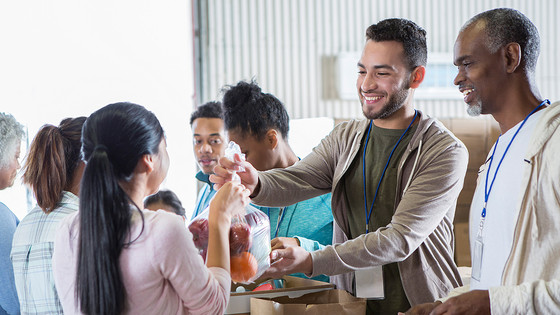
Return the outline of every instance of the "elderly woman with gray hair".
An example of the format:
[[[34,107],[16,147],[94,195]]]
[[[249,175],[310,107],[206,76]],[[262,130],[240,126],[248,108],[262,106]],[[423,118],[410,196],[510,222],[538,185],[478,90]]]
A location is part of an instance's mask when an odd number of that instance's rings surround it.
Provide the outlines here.
[[[18,218],[10,211],[7,206],[0,202],[0,288],[0,314],[20,314],[19,304],[14,281],[14,274],[10,257],[13,235],[19,222]],[[4,113],[0,113],[0,191],[13,185],[18,170],[20,167],[19,160],[21,142],[24,135],[24,130],[22,125],[16,121],[12,115]]]

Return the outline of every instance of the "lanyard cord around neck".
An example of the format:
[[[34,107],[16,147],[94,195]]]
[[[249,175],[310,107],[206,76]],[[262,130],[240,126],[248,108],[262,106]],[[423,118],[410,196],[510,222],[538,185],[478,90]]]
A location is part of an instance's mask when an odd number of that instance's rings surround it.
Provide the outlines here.
[[[499,162],[495,171],[489,189],[488,186],[488,181],[489,175],[494,157],[495,152],[499,142],[501,135],[498,138],[494,147],[490,160],[488,170],[486,173],[485,184],[485,190],[483,210],[482,209],[481,218],[482,216],[479,232],[481,234],[484,222],[484,218],[486,217],[486,213],[487,203],[496,178],[497,174],[502,163],[510,147],[517,135],[528,119],[534,113],[539,109],[546,104],[550,104],[549,100],[545,99],[540,105],[532,110],[524,119],[520,125],[517,129],[509,143],[506,148]]]
[[[286,212],[286,208],[288,207],[282,207],[281,209],[280,207],[279,217],[276,226],[274,236],[274,238],[278,237],[278,234],[280,226],[284,218]],[[270,220],[270,208],[267,207],[267,215],[269,218]],[[294,212],[297,207],[297,203],[294,209],[294,210]],[[289,236],[286,230],[286,236],[289,237]],[[288,228],[289,230],[289,225]]]
[[[397,148],[402,139],[411,127],[415,120],[417,116],[417,111],[415,108],[415,113],[413,119],[406,129],[400,137],[391,152],[382,173],[377,186],[373,200],[370,208],[368,212],[368,207],[366,191],[366,151],[369,140],[371,130],[373,121],[370,121],[369,127],[363,152],[363,189],[364,203],[366,218],[366,233],[369,233],[369,223],[371,216],[374,204],[376,200],[378,193],[380,185],[388,167],[388,165],[396,148]]]
[[[278,237],[279,229],[285,216],[286,210],[289,206],[284,207],[280,208],[279,217],[277,222],[275,231],[274,236],[274,238]],[[288,231],[289,231],[290,226],[288,223],[288,226],[286,230],[286,237],[289,237]],[[267,215],[270,220],[270,208],[267,207]],[[295,213],[296,209],[297,209],[298,203],[296,203],[292,212],[293,213]],[[302,159],[298,157],[298,162]]]

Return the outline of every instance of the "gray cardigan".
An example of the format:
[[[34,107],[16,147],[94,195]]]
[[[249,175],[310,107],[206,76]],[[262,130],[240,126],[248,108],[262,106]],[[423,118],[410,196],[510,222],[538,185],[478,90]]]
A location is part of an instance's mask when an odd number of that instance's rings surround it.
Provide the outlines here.
[[[396,207],[391,223],[377,230],[348,241],[349,230],[347,218],[348,207],[340,181],[357,154],[369,121],[365,120],[354,120],[340,124],[305,158],[291,167],[284,169],[277,169],[259,173],[260,190],[252,202],[260,205],[275,206],[288,205],[332,191],[332,209],[335,222],[333,233],[333,245],[312,253],[313,265],[313,276],[324,274],[332,276],[331,280],[337,287],[352,292],[353,272],[360,268],[397,262],[405,292],[411,305],[429,302],[446,295],[452,288],[461,285],[460,276],[453,259],[454,245],[453,222],[457,198],[462,188],[468,160],[467,148],[438,121],[421,113],[421,119],[409,144],[399,163],[397,181]]]

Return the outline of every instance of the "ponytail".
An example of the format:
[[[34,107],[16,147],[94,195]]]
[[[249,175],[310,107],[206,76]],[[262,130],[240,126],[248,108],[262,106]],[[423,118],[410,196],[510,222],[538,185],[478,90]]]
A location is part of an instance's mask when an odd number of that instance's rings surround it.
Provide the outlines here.
[[[129,202],[126,194],[119,185],[106,151],[102,149],[96,149],[88,161],[83,175],[80,196],[80,247],[78,261],[78,273],[77,290],[82,312],[86,314],[120,314],[124,309],[126,296],[118,259],[130,227],[130,219]]]
[[[62,121],[59,127],[51,125],[44,125],[39,131],[35,137],[31,145],[24,165],[23,182],[31,187],[34,193],[38,205],[45,213],[49,213],[55,209],[62,198],[63,190],[70,190],[73,176],[77,166],[80,161],[81,134],[81,130],[86,117],[79,117],[73,119],[69,118]]]

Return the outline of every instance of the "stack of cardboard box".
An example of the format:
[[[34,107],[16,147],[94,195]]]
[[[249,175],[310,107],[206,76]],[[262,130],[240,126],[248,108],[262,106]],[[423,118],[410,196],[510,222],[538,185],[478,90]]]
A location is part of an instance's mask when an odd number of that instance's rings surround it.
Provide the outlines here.
[[[458,198],[454,223],[456,240],[455,255],[456,262],[458,266],[471,266],[469,239],[469,226],[468,228],[470,205],[475,191],[479,168],[485,163],[488,153],[496,140],[500,133],[499,127],[496,121],[490,116],[478,118],[460,118],[438,119],[463,142],[469,151],[469,160],[463,188]]]

